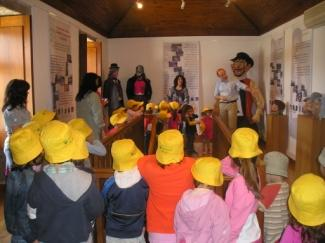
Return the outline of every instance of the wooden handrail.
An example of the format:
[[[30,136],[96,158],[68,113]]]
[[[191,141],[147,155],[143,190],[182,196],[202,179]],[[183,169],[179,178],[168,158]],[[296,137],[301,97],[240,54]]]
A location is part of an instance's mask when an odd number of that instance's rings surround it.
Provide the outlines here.
[[[151,115],[153,116],[152,119],[152,126],[150,135],[150,139],[148,149],[148,154],[151,155],[149,154],[154,154],[155,150],[156,140],[157,121],[157,116],[155,115]]]

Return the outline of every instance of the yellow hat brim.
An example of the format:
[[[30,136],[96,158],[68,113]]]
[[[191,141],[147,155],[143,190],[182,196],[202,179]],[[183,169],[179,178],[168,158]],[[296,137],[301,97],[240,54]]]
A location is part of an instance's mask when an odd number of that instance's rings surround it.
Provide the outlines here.
[[[237,151],[236,149],[230,148],[228,152],[229,152],[229,155],[233,158],[252,158],[257,156],[263,153],[258,147],[257,150],[253,151],[246,151],[248,152],[242,151]]]
[[[133,169],[137,164],[138,160],[142,157],[143,157],[143,153],[137,148],[136,148],[135,152],[132,156],[132,157],[125,159],[128,161],[116,160],[118,159],[113,160],[113,169],[119,171],[127,171]]]
[[[183,160],[184,156],[184,152],[181,152],[173,154],[168,154],[158,149],[157,148],[156,154],[156,158],[160,164],[166,165],[178,163]]]
[[[85,159],[89,157],[89,154],[85,139],[85,137],[82,133],[77,130],[72,129],[72,134],[75,145],[75,150],[72,156],[72,160],[81,160]]]

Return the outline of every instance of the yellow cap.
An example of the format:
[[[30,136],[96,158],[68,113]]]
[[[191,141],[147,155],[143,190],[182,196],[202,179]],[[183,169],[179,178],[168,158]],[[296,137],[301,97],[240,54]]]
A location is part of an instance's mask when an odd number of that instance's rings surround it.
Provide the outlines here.
[[[193,165],[191,171],[194,179],[199,182],[212,186],[221,186],[223,183],[223,175],[221,171],[221,163],[219,159],[212,157],[203,157],[198,159],[197,159],[195,163]]]
[[[138,160],[143,156],[142,152],[138,149],[134,142],[130,139],[123,139],[115,141],[114,141],[111,148],[111,152],[113,159],[113,169],[119,171],[125,171],[130,170],[136,166]]]
[[[40,134],[42,130],[42,124],[36,121],[31,121],[23,125],[23,128],[27,128],[31,129],[31,130],[39,135],[40,135]]]
[[[128,108],[132,108],[136,107],[137,108],[143,105],[145,103],[143,102],[138,101],[131,99],[130,98],[127,102],[127,106]]]
[[[212,109],[208,107],[204,107],[204,110],[203,108],[202,113],[209,111],[212,111]]]
[[[127,114],[124,112],[118,112],[120,113],[113,114],[110,118],[110,124],[113,126],[120,124],[122,124],[126,122],[127,118]]]
[[[68,125],[72,128],[76,130],[77,130],[83,134],[86,139],[93,131],[92,128],[88,125],[84,119],[80,118],[75,118],[77,119],[73,119],[68,122]]]
[[[302,175],[292,183],[291,192],[288,202],[289,209],[291,213],[299,223],[308,226],[317,226],[325,223],[325,183],[323,178],[313,174],[310,173]]]
[[[166,165],[174,163],[178,163],[183,160],[184,154],[184,146],[183,137],[181,133],[177,130],[175,129],[170,129],[172,130],[167,130],[161,133],[158,137],[158,147],[156,153],[156,158],[161,164]]]
[[[15,164],[20,165],[24,165],[36,158],[42,151],[43,149],[40,142],[39,137],[35,132],[28,128],[23,128],[16,130],[10,137],[9,143],[12,156],[15,163]]]
[[[42,111],[37,112],[32,118],[31,120],[33,121],[37,121],[43,125],[44,125],[48,122],[52,120],[55,116],[55,112],[50,111],[46,110],[42,110]]]
[[[161,120],[166,120],[171,117],[171,116],[170,112],[169,114],[167,110],[160,110],[159,115],[158,113],[158,118]]]
[[[146,106],[146,111],[153,110],[154,110],[156,105],[153,103],[148,103]]]
[[[66,123],[61,122],[57,120],[48,122],[43,128],[40,137],[41,143],[44,149],[45,155],[45,159],[50,163],[60,163],[71,160],[76,149],[76,146],[72,130]]]
[[[170,108],[173,110],[178,110],[180,106],[180,104],[178,102],[174,101],[173,101],[169,103]]]
[[[125,112],[126,108],[124,107],[119,107],[119,108],[113,111],[112,114],[113,115],[121,112]]]
[[[85,138],[84,134],[77,130],[73,129],[72,130],[72,135],[74,138],[75,148],[74,152],[72,156],[72,160],[82,160],[88,158],[89,154]]]
[[[168,110],[169,109],[169,105],[168,102],[167,102],[164,100],[162,100],[159,104],[159,108],[160,112],[162,110]]]
[[[229,150],[229,155],[234,158],[252,158],[262,153],[258,146],[258,135],[253,129],[247,128],[239,128],[232,134],[231,143],[231,147]]]

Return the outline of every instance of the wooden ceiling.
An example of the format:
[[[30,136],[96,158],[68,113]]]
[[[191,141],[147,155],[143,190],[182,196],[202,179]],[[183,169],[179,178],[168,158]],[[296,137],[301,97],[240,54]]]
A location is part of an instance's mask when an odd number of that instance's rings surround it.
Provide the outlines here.
[[[137,9],[135,5],[136,0],[40,0],[74,18],[98,32],[109,38],[144,37],[171,36],[229,36],[260,35],[300,15],[307,9],[322,1],[323,0],[231,0],[229,7],[225,7],[226,0],[186,0],[186,5],[184,10],[180,10],[181,0],[142,0],[144,5],[142,10]]]

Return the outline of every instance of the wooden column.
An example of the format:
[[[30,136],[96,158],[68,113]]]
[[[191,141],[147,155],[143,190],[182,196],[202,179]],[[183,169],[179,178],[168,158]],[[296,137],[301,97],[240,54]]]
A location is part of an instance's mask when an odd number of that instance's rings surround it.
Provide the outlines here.
[[[278,151],[283,153],[286,154],[288,143],[288,116],[278,115],[274,115],[268,114],[267,117],[266,138],[266,152],[274,151]]]
[[[310,116],[298,115],[297,136],[296,156],[295,173],[295,178],[296,178],[303,174],[313,172],[311,173],[320,174],[319,167],[318,157],[322,149],[325,145],[325,119],[320,120]]]

